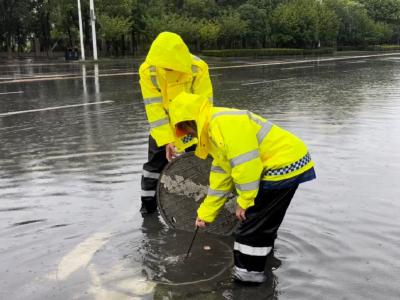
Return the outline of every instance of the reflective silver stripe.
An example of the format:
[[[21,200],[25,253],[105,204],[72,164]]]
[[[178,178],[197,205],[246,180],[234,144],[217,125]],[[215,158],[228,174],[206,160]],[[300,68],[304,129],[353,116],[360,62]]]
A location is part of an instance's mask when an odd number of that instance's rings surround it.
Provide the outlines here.
[[[202,60],[198,57],[194,55],[192,55],[192,57],[195,61],[199,61]]]
[[[258,180],[252,182],[244,184],[235,184],[236,189],[242,191],[248,191],[255,190],[259,188],[260,181]]]
[[[155,128],[169,123],[169,119],[167,117],[153,122],[150,122],[150,126],[151,128]]]
[[[236,250],[244,254],[252,256],[267,256],[272,249],[272,247],[255,247],[246,245],[236,242],[234,244],[234,250]]]
[[[254,150],[253,150],[237,156],[231,159],[230,162],[232,168],[239,165],[252,160],[259,157],[259,151],[260,150],[256,149]]]
[[[151,75],[150,77],[153,84],[157,89],[158,90],[160,90],[157,80],[157,79],[156,75]]]
[[[211,189],[210,187],[207,193],[208,196],[213,196],[222,197],[226,196],[229,192],[230,191],[215,190]]]
[[[223,112],[218,112],[214,114],[213,114],[211,119],[213,119],[219,116],[224,115],[243,115],[249,113],[246,111],[221,111]]]
[[[264,272],[250,271],[234,266],[233,271],[233,276],[237,279],[246,282],[254,282],[261,283],[265,281],[266,279],[266,275],[265,277]]]
[[[156,191],[148,191],[142,190],[141,192],[141,196],[144,197],[154,197],[156,193]]]
[[[192,74],[193,72],[192,77],[193,75],[191,86],[191,93],[193,93],[194,95],[195,91],[194,89],[194,85],[196,78],[196,76],[198,71],[198,67],[196,65],[192,65],[191,70],[192,68]]]
[[[208,99],[211,104],[213,104],[213,97],[209,97]]]
[[[213,166],[212,164],[211,168],[211,172],[226,174],[225,169],[224,171],[221,167],[217,166]]]
[[[155,97],[151,98],[148,98],[144,99],[144,104],[147,105],[155,103],[162,103],[162,97]]]
[[[144,170],[142,172],[143,177],[148,178],[158,179],[160,175],[160,173],[151,172]]]
[[[156,74],[151,74],[150,77],[150,78],[152,82],[152,83],[157,90],[160,91],[160,88],[157,81],[157,77]],[[151,73],[152,73],[156,72],[156,67],[154,66],[150,66],[149,69]]]
[[[261,126],[265,123],[263,121],[256,117],[253,113],[248,111],[249,112],[247,112],[250,119],[255,122],[259,125]]]
[[[273,125],[274,124],[268,121],[261,127],[257,134],[257,139],[259,144],[261,144],[264,139],[270,131]]]

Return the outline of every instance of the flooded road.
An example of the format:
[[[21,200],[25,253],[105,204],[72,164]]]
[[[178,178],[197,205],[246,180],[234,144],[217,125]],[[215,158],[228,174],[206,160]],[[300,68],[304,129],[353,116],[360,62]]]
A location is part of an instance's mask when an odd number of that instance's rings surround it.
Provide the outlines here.
[[[269,280],[259,287],[245,287],[233,283],[230,276],[232,239],[200,234],[194,244],[192,255],[187,261],[182,260],[193,234],[169,229],[158,215],[142,218],[139,212],[141,168],[146,159],[148,129],[136,73],[139,62],[135,61],[84,65],[59,63],[6,62],[0,68],[0,299],[339,299],[400,299],[400,203],[399,198],[400,158],[400,54],[335,60],[325,59],[300,62],[290,61],[239,60],[223,61],[209,59],[214,87],[216,105],[248,109],[264,116],[301,137],[308,145],[316,166],[317,180],[302,185],[295,196],[280,230],[274,255],[269,258],[266,268]],[[210,246],[211,250],[205,251],[203,246]]]

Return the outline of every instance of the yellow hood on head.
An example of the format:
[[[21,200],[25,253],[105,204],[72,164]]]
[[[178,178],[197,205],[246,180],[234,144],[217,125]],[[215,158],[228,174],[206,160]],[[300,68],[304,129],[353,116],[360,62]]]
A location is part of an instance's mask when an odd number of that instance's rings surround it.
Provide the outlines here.
[[[185,73],[191,73],[192,57],[190,53],[188,48],[180,36],[174,33],[168,32],[161,32],[153,42],[151,46],[148,54],[146,58],[146,62],[150,65],[154,65],[154,66],[173,70]]]
[[[171,125],[175,128],[176,124],[180,123],[180,122],[193,120],[196,122],[198,135],[198,144],[195,151],[196,156],[205,159],[208,154],[209,145],[208,138],[208,125],[210,113],[211,104],[205,96],[183,92],[173,99],[169,105],[169,114]]]

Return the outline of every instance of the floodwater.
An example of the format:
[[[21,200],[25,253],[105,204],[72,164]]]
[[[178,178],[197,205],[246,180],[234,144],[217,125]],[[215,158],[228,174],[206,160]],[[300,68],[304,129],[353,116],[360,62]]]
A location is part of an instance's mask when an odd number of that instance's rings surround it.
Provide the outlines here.
[[[399,195],[400,161],[400,55],[393,55],[334,60],[326,59],[303,61],[233,60],[227,61],[209,60],[217,105],[249,109],[294,132],[307,143],[316,165],[317,180],[300,185],[280,229],[274,255],[269,257],[266,267],[268,281],[260,286],[244,286],[234,283],[230,276],[232,239],[200,233],[194,243],[192,254],[187,260],[183,260],[193,234],[169,229],[157,214],[143,219],[139,212],[141,167],[146,159],[148,129],[136,73],[139,61],[94,64],[33,62],[2,62],[0,69],[0,299],[370,299],[400,299],[400,207]]]

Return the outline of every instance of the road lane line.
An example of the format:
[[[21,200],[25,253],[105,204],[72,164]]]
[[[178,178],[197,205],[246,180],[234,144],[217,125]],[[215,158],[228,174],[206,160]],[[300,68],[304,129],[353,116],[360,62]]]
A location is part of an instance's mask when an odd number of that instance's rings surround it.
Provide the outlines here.
[[[358,56],[352,56],[336,57],[322,58],[306,60],[291,61],[287,61],[269,62],[250,65],[237,65],[227,66],[213,67],[209,69],[223,69],[246,68],[252,67],[271,66],[278,65],[299,64],[317,62],[335,61],[339,61],[355,59],[366,58],[382,57],[399,56],[400,54],[400,53],[385,53],[383,54],[364,55]]]
[[[111,234],[107,232],[99,232],[94,234],[79,244],[71,251],[67,255],[63,257],[58,267],[56,278],[59,280],[64,280],[68,278],[71,274],[75,272],[81,268],[87,267],[91,260],[94,254],[106,243],[111,236]]]
[[[21,94],[25,92],[23,91],[16,91],[14,92],[1,92],[0,95],[17,94]]]
[[[211,70],[228,69],[247,68],[267,66],[298,64],[318,62],[343,61],[364,58],[387,57],[395,56],[399,56],[400,53],[385,53],[383,54],[376,54],[353,56],[333,57],[325,58],[321,58],[305,60],[291,61],[278,61],[262,63],[256,63],[236,65],[213,67],[208,68]],[[75,76],[69,76],[47,77],[36,78],[26,79],[20,79],[5,81],[0,81],[0,84],[19,83],[25,82],[46,81],[61,80],[74,79],[78,79],[84,77],[81,75],[77,75]],[[98,77],[128,76],[134,75],[138,75],[138,72],[125,72],[121,73],[117,73],[99,74]],[[89,75],[85,78],[92,78],[97,77],[93,75]]]
[[[283,81],[294,79],[292,78],[287,78],[283,79],[269,80],[268,80],[253,82],[240,84],[243,86],[253,85],[260,84],[268,83],[272,82]]]
[[[304,69],[309,68],[320,67],[318,66],[297,66],[295,67],[281,68],[281,70],[289,70],[300,69]]]
[[[115,101],[109,100],[108,101],[94,102],[78,104],[67,105],[63,106],[49,107],[45,108],[28,110],[18,111],[3,113],[0,114],[0,117],[5,116],[15,115],[29,113],[42,111],[46,111],[62,109],[69,108],[86,106],[100,104],[112,103]]]
[[[0,81],[0,84],[19,83],[27,82],[48,81],[60,80],[77,79],[83,78],[84,76],[80,75],[75,75],[77,76],[66,76],[46,77],[30,78],[18,79],[6,81]],[[125,72],[123,73],[118,73],[100,74],[97,76],[93,75],[89,75],[85,76],[86,78],[107,77],[120,76],[134,75],[138,75],[138,72]]]

